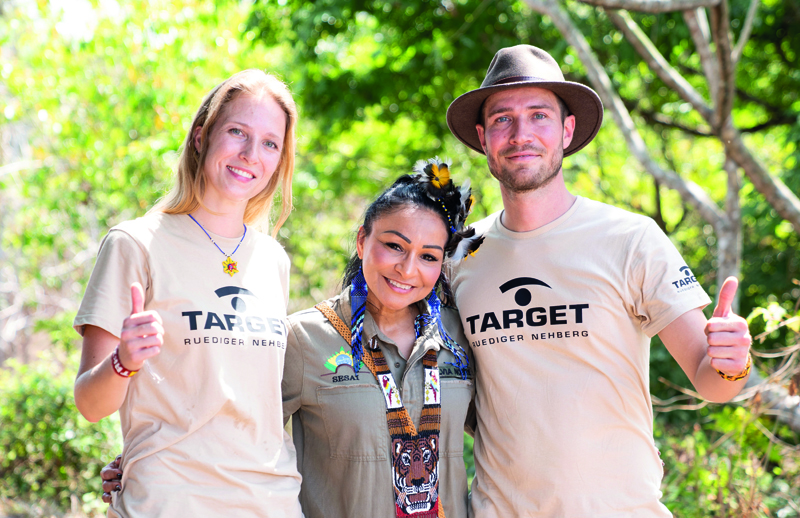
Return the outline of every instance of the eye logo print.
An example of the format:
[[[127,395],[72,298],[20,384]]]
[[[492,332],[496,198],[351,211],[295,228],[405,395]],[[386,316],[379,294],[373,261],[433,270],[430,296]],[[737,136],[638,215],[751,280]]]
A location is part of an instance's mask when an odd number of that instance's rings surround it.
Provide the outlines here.
[[[223,298],[227,296],[233,296],[230,300],[232,308],[238,313],[245,313],[247,310],[247,305],[244,300],[237,295],[246,295],[252,297],[257,301],[258,300],[253,293],[246,289],[238,287],[226,286],[215,290],[215,294],[220,298]]]
[[[514,299],[517,304],[522,307],[526,306],[531,303],[532,297],[531,292],[523,286],[541,286],[552,289],[548,284],[538,279],[529,277],[519,277],[506,282],[499,287],[502,294],[516,288],[521,288],[514,295]]]
[[[253,292],[243,288],[232,286],[225,286],[213,291],[224,303],[229,303],[234,312],[227,310],[220,311],[195,310],[182,312],[182,316],[186,317],[189,331],[217,329],[221,331],[245,333],[267,333],[276,335],[285,336],[286,332],[285,324],[282,319],[268,316],[271,310],[265,306]],[[285,349],[285,339],[280,340],[252,337],[253,345],[278,346]],[[211,337],[195,338],[191,340],[212,340],[204,343],[218,343],[213,340],[236,340],[244,344],[240,338],[221,337]]]
[[[473,336],[471,344],[475,347],[500,343],[522,341],[525,336],[521,334],[506,334],[506,330],[516,333],[518,329],[529,328],[543,328],[538,332],[528,335],[534,340],[549,338],[567,338],[588,336],[588,331],[575,329],[561,331],[557,329],[549,330],[555,326],[584,324],[584,313],[589,309],[589,303],[571,303],[562,299],[548,283],[534,277],[518,277],[505,282],[498,287],[502,294],[512,293],[517,307],[512,306],[507,308],[463,317],[465,324],[464,329],[468,336]],[[546,288],[552,292],[538,291],[537,301],[533,303],[533,296],[530,287]],[[477,336],[487,332],[493,333],[485,338]],[[544,304],[550,301],[555,303],[551,305]]]
[[[684,277],[672,282],[673,286],[680,292],[685,291],[694,287],[698,285],[698,281],[688,266],[682,266],[679,270],[684,276]]]

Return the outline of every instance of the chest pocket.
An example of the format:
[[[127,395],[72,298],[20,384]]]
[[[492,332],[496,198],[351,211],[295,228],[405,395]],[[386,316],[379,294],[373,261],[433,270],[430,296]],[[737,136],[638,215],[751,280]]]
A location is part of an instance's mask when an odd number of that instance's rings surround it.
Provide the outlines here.
[[[440,436],[442,440],[442,457],[459,457],[463,456],[464,425],[471,400],[474,395],[474,384],[472,380],[443,378],[441,382],[442,392],[442,418]]]
[[[317,401],[322,411],[326,432],[328,438],[331,458],[339,458],[360,461],[384,461],[388,459],[388,452],[390,445],[386,416],[386,409],[383,395],[378,385],[356,384],[344,386],[317,388]]]

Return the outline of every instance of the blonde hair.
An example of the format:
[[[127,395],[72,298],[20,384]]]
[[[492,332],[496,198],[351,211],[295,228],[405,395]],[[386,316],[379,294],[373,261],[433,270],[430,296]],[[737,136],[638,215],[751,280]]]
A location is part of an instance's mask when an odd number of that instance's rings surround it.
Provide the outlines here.
[[[292,181],[296,151],[295,129],[298,116],[296,105],[286,85],[274,76],[257,69],[248,69],[235,74],[214,88],[204,99],[194,118],[183,145],[178,164],[175,183],[166,196],[153,209],[169,214],[188,214],[201,206],[206,182],[202,169],[208,150],[208,136],[225,106],[242,93],[270,95],[283,110],[286,115],[286,127],[280,160],[274,173],[264,189],[248,201],[244,216],[244,223],[262,229],[267,229],[274,195],[280,183],[281,197],[281,212],[271,231],[274,238],[292,210]],[[200,127],[200,151],[194,145],[195,131]]]

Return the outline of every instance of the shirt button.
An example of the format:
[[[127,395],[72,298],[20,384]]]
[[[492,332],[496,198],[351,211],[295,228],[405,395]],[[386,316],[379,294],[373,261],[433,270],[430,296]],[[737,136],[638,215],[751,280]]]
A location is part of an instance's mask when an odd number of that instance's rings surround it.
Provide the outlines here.
[[[400,362],[395,362],[395,364],[394,364],[396,368],[399,368],[400,366]]]

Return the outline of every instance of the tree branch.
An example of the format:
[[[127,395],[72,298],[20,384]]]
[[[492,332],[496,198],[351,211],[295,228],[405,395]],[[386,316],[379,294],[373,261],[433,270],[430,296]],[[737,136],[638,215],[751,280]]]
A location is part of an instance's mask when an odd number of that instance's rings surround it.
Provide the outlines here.
[[[737,97],[756,104],[765,108],[766,110],[775,115],[796,117],[797,113],[786,112],[783,107],[777,106],[757,97],[742,89],[735,87],[735,93]],[[691,74],[701,76],[702,72],[689,66],[684,63],[678,63],[678,69],[682,72]],[[775,48],[779,48],[777,45]]]
[[[712,7],[719,4],[721,0],[583,0],[582,3],[593,5],[607,9],[624,9],[655,14],[706,7]]]
[[[641,116],[644,120],[650,124],[658,124],[669,128],[676,129],[684,133],[695,136],[704,137],[716,137],[716,135],[707,130],[687,126],[678,122],[671,118],[657,111],[644,109],[638,106],[637,102],[632,100],[623,98],[623,101],[627,109],[631,112],[635,112]]]
[[[719,75],[719,65],[711,51],[710,44],[710,34],[705,10],[701,9],[683,11],[683,16],[692,37],[702,65],[708,85],[712,103],[715,107],[718,103]]]
[[[788,67],[793,68],[795,65],[796,57],[795,60],[790,60],[783,48],[782,45],[775,45],[775,49],[776,53],[780,56],[783,61]]]
[[[747,128],[739,128],[740,133],[751,133],[761,131],[775,126],[788,125],[794,124],[797,120],[797,116],[779,115],[764,122]]]
[[[677,173],[662,168],[652,158],[628,111],[614,89],[610,79],[596,58],[580,30],[576,27],[562,7],[554,0],[526,0],[527,5],[535,11],[549,16],[567,42],[574,47],[586,69],[590,81],[600,96],[606,109],[610,111],[616,123],[624,137],[632,154],[643,166],[647,172],[664,184],[678,192],[684,200],[698,211],[705,220],[716,226],[725,215],[703,189],[694,183],[681,178]]]
[[[732,124],[730,118],[723,128],[720,136],[727,153],[742,167],[755,188],[762,193],[780,216],[791,223],[796,233],[800,234],[800,200],[781,180],[770,175],[765,168],[744,143],[740,133]]]
[[[772,378],[764,380],[757,369],[753,369],[748,380],[745,388],[737,399],[742,396],[746,399],[758,394],[766,410],[763,413],[775,416],[778,421],[786,424],[796,432],[800,432],[800,397],[790,395],[788,391],[780,382],[776,382]]]
[[[735,90],[736,97],[755,104],[765,109],[772,118],[762,123],[746,128],[739,128],[739,132],[746,133],[757,132],[774,126],[790,124],[794,124],[800,114],[800,112],[796,112],[788,111],[781,107],[768,102],[753,95],[748,92],[737,87]],[[681,72],[698,76],[703,76],[702,72],[683,63],[679,63],[678,68]],[[632,101],[627,98],[623,98],[627,108],[645,114],[644,110],[636,106],[636,101]],[[565,79],[575,82],[586,82],[586,77],[573,74],[566,74]],[[693,129],[688,127],[684,130],[688,133],[695,134],[702,136],[716,136],[710,133],[706,133],[701,129]],[[679,125],[675,125],[677,129],[682,129]],[[656,113],[653,110],[646,113]]]
[[[718,264],[716,275],[718,286],[722,286],[724,280],[730,276],[739,278],[741,270],[742,254],[741,209],[740,203],[741,181],[738,164],[726,153],[725,161],[723,167],[727,177],[727,186],[725,204],[725,210],[726,218],[720,227],[714,228],[717,234]],[[738,314],[740,298],[737,293],[732,305],[733,312]]]
[[[712,125],[715,132],[719,132],[731,119],[733,102],[735,91],[735,70],[732,55],[729,27],[727,0],[723,1],[711,10],[712,16],[712,32],[716,45],[717,57],[719,65],[720,81],[717,100]]]
[[[712,116],[713,110],[700,95],[664,58],[627,12],[623,11],[607,11],[608,16],[623,33],[626,38],[647,64],[667,86],[677,92],[682,98],[688,102],[707,120]]]
[[[753,424],[774,444],[778,444],[782,447],[800,452],[800,446],[789,444],[781,439],[757,420],[753,420]],[[777,421],[781,421],[780,417],[783,416],[791,428],[796,429],[800,428],[800,416],[791,413],[766,411],[762,414],[769,415],[773,415],[779,418]]]
[[[0,178],[6,175],[26,170],[34,170],[43,166],[43,162],[39,160],[21,160],[0,166]]]
[[[676,129],[689,135],[708,138],[718,138],[718,135],[711,132],[709,128],[688,126],[677,121],[668,116],[654,110],[645,109],[639,106],[637,101],[632,99],[623,97],[622,100],[629,112],[635,112],[650,124],[658,124],[669,128]],[[797,120],[797,116],[783,114],[777,115],[763,122],[750,127],[738,128],[738,131],[743,134],[748,133],[754,133],[777,126],[788,125],[794,124]]]
[[[759,4],[759,0],[752,0],[748,10],[743,28],[738,41],[733,51],[732,60],[735,66],[741,57],[743,49],[750,36],[752,29],[756,12]]]

